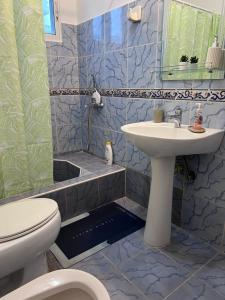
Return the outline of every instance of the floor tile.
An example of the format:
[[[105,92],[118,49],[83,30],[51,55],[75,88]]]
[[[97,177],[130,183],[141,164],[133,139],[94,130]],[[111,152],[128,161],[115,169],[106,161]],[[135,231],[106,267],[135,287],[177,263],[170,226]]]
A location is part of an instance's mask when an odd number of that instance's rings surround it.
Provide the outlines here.
[[[128,279],[142,290],[148,299],[160,300],[167,296],[175,289],[188,277],[189,273],[186,269],[181,267],[174,261],[155,249],[149,249],[149,250],[139,254],[131,260],[129,260],[121,266],[122,272]]]
[[[128,260],[140,253],[150,248],[144,243],[143,238],[143,230],[140,230],[115,243],[104,249],[102,252],[110,261],[116,265],[118,269]]]
[[[207,265],[203,266],[205,264],[216,255],[216,250],[206,243],[194,237],[176,226],[172,226],[171,244],[162,249],[153,248],[144,242],[144,228],[143,228],[113,244],[108,247],[77,264],[73,268],[82,270],[92,274],[98,278],[106,287],[112,300],[160,300],[164,299],[173,300],[220,300],[225,299],[225,255],[219,255]],[[145,220],[147,210],[127,197],[124,197],[114,201]],[[196,275],[189,278],[196,271]]]
[[[101,253],[97,253],[90,258],[83,261],[77,264],[72,268],[77,269],[90,273],[99,279],[105,286],[109,293],[112,300],[147,300],[144,295],[138,292],[137,288],[132,285],[120,274],[116,271],[110,263]]]
[[[167,298],[165,299],[170,300],[214,300],[212,299],[219,300],[223,300],[224,298],[222,297],[209,287],[202,281],[195,278],[193,278],[185,284],[180,287],[180,288]]]
[[[200,267],[204,264],[216,254],[216,250],[208,244],[197,238],[191,236],[183,230],[175,226],[172,227],[171,244],[166,247],[160,250],[172,258],[176,260],[176,262],[180,264],[186,268],[194,271]]]
[[[217,257],[208,264],[198,273],[197,272],[197,276],[205,282],[217,292],[225,297],[225,256],[223,255],[218,255]]]

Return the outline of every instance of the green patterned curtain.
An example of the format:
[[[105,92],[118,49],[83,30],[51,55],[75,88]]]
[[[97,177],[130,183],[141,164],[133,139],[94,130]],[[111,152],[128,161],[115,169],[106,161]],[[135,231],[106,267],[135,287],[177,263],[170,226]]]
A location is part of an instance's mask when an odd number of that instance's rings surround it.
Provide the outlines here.
[[[212,45],[215,35],[219,35],[221,16],[192,7],[183,3],[180,3],[173,0],[170,5],[170,11],[168,20],[167,37],[167,41],[166,43],[167,47],[165,55],[164,66],[178,66],[181,55],[196,56],[200,59],[198,65],[204,68],[208,49]],[[210,79],[212,75],[207,72],[195,72],[193,73],[187,71],[187,75],[183,72],[178,73],[174,77],[176,78],[167,78],[170,79]]]
[[[0,199],[21,193],[36,188],[48,185],[53,182],[52,176],[52,146],[50,105],[46,53],[43,31],[42,0],[0,0],[0,101]]]

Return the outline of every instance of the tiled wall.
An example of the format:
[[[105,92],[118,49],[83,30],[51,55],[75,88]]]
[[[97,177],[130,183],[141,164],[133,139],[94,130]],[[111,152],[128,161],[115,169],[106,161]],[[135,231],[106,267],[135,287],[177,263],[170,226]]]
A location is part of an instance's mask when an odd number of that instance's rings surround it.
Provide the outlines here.
[[[78,25],[77,31],[78,35],[78,49],[80,77],[80,88],[86,88],[91,87],[91,74],[95,75],[99,88],[183,88],[192,89],[225,88],[224,80],[204,81],[184,81],[162,82],[159,73],[155,71],[155,67],[159,66],[161,57],[163,6],[163,0],[139,0],[134,3],[143,7],[143,17],[141,23],[131,23],[126,17],[128,6],[120,8],[82,24]],[[104,140],[110,138],[113,142],[115,162],[127,166],[126,186],[128,195],[143,205],[147,205],[149,190],[149,177],[150,167],[149,158],[133,146],[126,142],[120,128],[122,124],[138,121],[151,120],[154,107],[160,106],[168,113],[174,112],[176,106],[181,106],[183,113],[183,123],[190,124],[194,119],[195,103],[191,101],[166,101],[141,99],[117,98],[103,97],[105,107],[100,111],[94,111],[90,151],[103,157],[104,153]],[[203,155],[189,158],[189,164],[197,173],[197,177],[194,183],[187,183],[185,179],[175,180],[175,186],[182,187],[183,191],[182,220],[182,225],[203,238],[218,245],[221,241],[223,226],[225,219],[225,175],[224,165],[225,153],[222,148],[215,154]],[[216,128],[225,128],[225,103],[204,102],[204,125]],[[84,148],[87,141],[87,117],[84,106],[90,99],[86,96],[81,96],[81,103],[83,114],[83,142]]]
[[[94,209],[102,205],[125,196],[125,173],[126,172],[122,171],[114,174],[104,176],[100,178],[69,187],[50,193],[43,195],[43,197],[54,199],[58,204],[61,215],[63,221],[71,218],[75,216]]]
[[[85,88],[90,87],[91,83],[90,74],[94,74],[100,88],[126,88],[130,87],[135,88],[156,87],[156,77],[153,71],[157,63],[157,55],[161,45],[157,43],[159,39],[160,29],[158,23],[158,14],[161,9],[161,3],[157,1],[141,1],[143,6],[143,20],[139,25],[132,23],[127,20],[127,15],[128,5],[79,25],[77,29],[78,37],[78,53],[82,71],[80,75],[80,87]]]
[[[74,151],[82,150],[82,136],[81,119],[80,100],[80,96],[66,95],[61,96],[57,96],[51,97],[52,117],[53,144],[54,148],[54,153],[56,154],[69,152]]]
[[[225,80],[183,81],[162,81],[160,77],[160,73],[155,71],[160,65],[161,60],[163,16],[164,0],[137,0],[129,5],[119,8],[81,24],[77,28],[79,65],[80,73],[80,87],[85,88],[90,87],[92,83],[90,75],[94,74],[100,88],[180,88],[195,89],[200,88],[207,89],[209,88],[214,89],[223,88],[225,85]],[[142,5],[142,19],[140,23],[133,23],[127,20],[127,13],[128,7],[132,7],[135,5]]]
[[[77,39],[77,27],[73,25],[66,24],[62,24],[62,43],[54,42],[46,42],[47,47],[47,51],[49,72],[49,84],[50,88],[79,88],[78,67]]]
[[[79,88],[78,64],[77,43],[77,27],[73,25],[63,24],[62,27],[62,43],[50,42],[46,42],[47,49],[49,80],[49,84],[50,88]],[[80,150],[82,149],[81,128],[81,121],[80,100],[79,96],[64,95],[60,96],[51,97],[52,113],[53,143],[55,153],[62,153]]]
[[[225,87],[224,80],[204,81],[161,81],[159,72],[155,72],[155,67],[160,66],[161,54],[163,9],[163,0],[139,0],[134,3],[143,7],[143,15],[141,23],[131,23],[126,17],[128,5],[74,27],[64,25],[64,31],[63,46],[48,44],[48,50],[50,77],[50,86],[56,88],[71,88],[79,87],[84,89],[92,86],[91,74],[95,75],[99,88],[154,88],[165,89],[169,88],[204,89],[214,88],[219,89]],[[114,157],[115,162],[127,167],[126,186],[128,196],[146,206],[148,201],[150,163],[148,157],[126,141],[120,129],[122,124],[138,121],[151,120],[154,107],[160,106],[167,112],[174,112],[176,106],[181,106],[183,113],[183,123],[190,124],[193,120],[195,105],[194,101],[189,100],[173,101],[110,97],[103,97],[104,108],[100,110],[93,110],[90,151],[100,157],[104,157],[104,142],[107,138],[113,141]],[[189,183],[183,178],[176,178],[175,186],[183,189],[182,225],[204,239],[216,244],[220,244],[225,220],[225,172],[224,168],[225,150],[224,142],[219,151],[215,154],[196,156],[188,158],[191,168],[197,172],[197,178],[193,183]],[[64,119],[60,117],[53,118],[59,128],[66,127],[61,139],[58,133],[55,134],[58,138],[56,151],[65,151],[79,149],[80,137],[75,139],[72,130],[75,121],[68,111],[66,122],[69,124],[64,124]],[[204,125],[217,128],[225,128],[225,104],[221,102],[213,102],[205,101],[204,106]],[[91,98],[87,96],[80,96],[83,150],[87,150],[87,126],[88,110],[86,106]],[[62,96],[52,97],[54,104],[55,110],[60,116],[61,104],[65,102]],[[79,101],[77,97],[69,97],[75,107]],[[77,33],[77,43],[73,38]],[[60,140],[64,141],[60,147]],[[56,107],[60,100],[62,103]],[[68,145],[68,139],[72,144]]]
[[[150,180],[148,176],[151,174],[150,161],[149,157],[125,140],[125,138],[120,128],[122,125],[135,122],[152,120],[154,105],[159,105],[162,109],[166,111],[166,121],[167,119],[167,114],[172,114],[179,105],[183,110],[183,124],[192,124],[196,102],[183,100],[179,101],[139,99],[122,98],[114,97],[103,97],[104,107],[102,110],[93,110],[93,120],[90,138],[90,152],[104,158],[105,140],[109,139],[113,141],[114,162],[127,167],[126,186],[128,196],[142,205],[147,206],[148,202]],[[192,227],[196,223],[200,226],[206,226],[200,222],[207,219],[200,214],[199,216],[198,205],[201,202],[193,202],[196,197],[204,202],[206,195],[212,194],[210,201],[210,209],[217,209],[219,202],[215,203],[213,196],[216,197],[212,187],[215,183],[215,189],[219,188],[221,193],[225,192],[225,175],[221,179],[223,168],[223,162],[221,159],[225,158],[225,153],[222,148],[215,154],[196,156],[188,158],[189,167],[198,175],[194,183],[189,184],[185,177],[179,175],[175,177],[174,187],[184,190],[184,199],[182,217],[183,226],[194,230],[202,236],[201,229]],[[220,102],[216,103],[208,102],[203,102],[204,120],[204,126],[215,128],[225,128],[225,104]],[[86,96],[81,96],[81,102],[83,114],[83,124],[87,125],[87,114],[88,110],[86,105],[90,102],[90,97]],[[218,227],[222,230],[222,225],[225,220],[225,214],[220,214],[216,213],[215,220],[219,223]],[[87,146],[87,126],[83,126],[83,144],[85,150]],[[214,239],[210,231],[205,228],[207,239]],[[220,200],[220,206],[225,205],[225,195],[224,202]],[[210,179],[213,184],[208,184]],[[196,192],[201,187],[200,192]],[[207,165],[210,164],[210,169]]]

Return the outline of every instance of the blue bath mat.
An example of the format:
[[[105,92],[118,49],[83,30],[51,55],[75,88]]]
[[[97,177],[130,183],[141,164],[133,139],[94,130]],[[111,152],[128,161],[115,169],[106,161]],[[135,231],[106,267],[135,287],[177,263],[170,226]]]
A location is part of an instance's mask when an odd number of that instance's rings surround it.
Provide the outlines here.
[[[107,246],[144,227],[145,223],[144,221],[114,202],[94,210],[84,216],[83,218],[62,227],[54,246],[51,249],[61,264],[65,267],[67,267],[91,255]]]

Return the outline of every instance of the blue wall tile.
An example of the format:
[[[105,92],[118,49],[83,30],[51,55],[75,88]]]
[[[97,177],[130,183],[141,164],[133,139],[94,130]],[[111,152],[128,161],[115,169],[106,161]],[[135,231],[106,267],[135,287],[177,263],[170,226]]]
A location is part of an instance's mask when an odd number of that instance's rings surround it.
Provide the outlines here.
[[[131,99],[128,101],[127,108],[127,123],[132,123],[144,121],[150,121],[153,119],[154,101],[155,100],[143,99]]]
[[[124,134],[118,132],[112,131],[110,133],[106,134],[107,139],[110,139],[112,142],[113,156],[114,162],[120,165],[125,166],[126,166],[126,141],[124,135]]]
[[[128,48],[128,83],[130,88],[154,88],[155,86],[155,74],[151,71],[153,71],[156,65],[156,44],[151,44],[149,45],[144,45],[144,46]]]
[[[102,101],[104,106],[100,109],[94,109],[93,107],[91,108],[92,112],[91,111],[92,117],[92,122],[93,126],[94,126],[102,128],[107,128],[106,123],[106,115],[107,111],[106,104],[106,98],[104,97],[102,97]],[[90,96],[89,99],[91,100]]]
[[[136,171],[128,168],[126,171],[126,192],[128,197],[143,206],[146,207],[148,206],[150,187],[150,178],[147,176],[143,175]]]
[[[105,76],[104,88],[126,88],[127,86],[127,51],[125,50],[121,50],[119,51],[109,52],[105,54],[105,67],[104,78]]]
[[[92,127],[90,131],[90,153],[97,155],[99,157],[103,158],[105,154],[105,144],[106,138],[105,133],[105,129],[104,129],[97,127],[92,126]]]
[[[127,141],[126,156],[126,164],[127,168],[133,169],[145,175],[150,176],[151,174],[151,168],[150,157],[133,145],[128,142]]]
[[[105,111],[106,117],[105,124],[106,128],[116,131],[121,131],[121,125],[122,127],[125,123],[126,125],[126,113],[127,101],[123,98],[117,98],[107,97],[106,99],[105,97],[106,109],[106,113]]]
[[[222,236],[223,236],[225,209],[214,204],[207,200],[192,197],[191,199],[183,198],[182,217],[182,226],[186,229],[190,231],[194,234],[207,241],[217,246],[221,246]]]
[[[78,51],[78,56],[83,56],[87,55],[87,22],[80,24],[77,27],[77,39],[78,47],[77,45]]]
[[[133,7],[137,5],[141,5],[142,7],[142,18],[141,22],[135,23],[129,21],[128,26],[128,43],[129,47],[134,46],[147,44],[151,43],[155,43],[157,40],[158,15],[158,1],[156,0],[139,0],[132,3],[131,3],[129,7]]]
[[[80,96],[80,100],[81,114],[82,121],[83,125],[87,125],[86,126],[88,125],[89,108],[90,108],[91,98],[90,96]]]
[[[81,118],[80,101],[80,97],[78,96],[60,96],[58,100],[59,101],[55,101],[56,119],[57,124],[66,125],[75,124],[81,122]]]
[[[94,75],[98,88],[103,87],[104,87],[105,78],[104,73],[104,56],[100,55],[94,55],[92,56],[88,56],[87,59],[87,83],[88,87],[93,87],[93,83],[92,76],[90,75]]]
[[[79,87],[78,66],[78,58],[68,57],[52,57],[52,63],[51,67],[52,69],[53,83],[53,87],[58,88],[72,88]]]
[[[77,47],[77,27],[73,25],[66,24],[62,24],[62,41],[61,43],[57,42],[49,42],[50,55],[53,56],[62,56],[73,57],[77,56],[78,52]]]
[[[105,16],[103,15],[96,17],[87,22],[87,36],[86,34],[87,42],[87,55],[96,54],[102,53],[104,50],[104,20]]]
[[[59,125],[57,126],[58,144],[58,152],[60,153],[64,153],[73,151],[77,151],[82,149],[82,138],[81,134],[82,132],[80,123],[79,123],[75,125]]]
[[[106,13],[105,18],[105,50],[108,51],[116,50],[124,48],[127,46],[127,18],[128,6],[124,6],[119,8],[118,8]]]
[[[79,80],[79,87],[82,88],[88,88],[88,77],[87,62],[87,58],[85,57],[79,57],[78,60],[78,64]]]
[[[53,152],[56,153],[58,152],[57,137],[57,128],[56,130],[57,125],[56,120],[55,103],[58,99],[58,97],[51,97],[51,115],[52,131],[52,136],[53,148]]]

